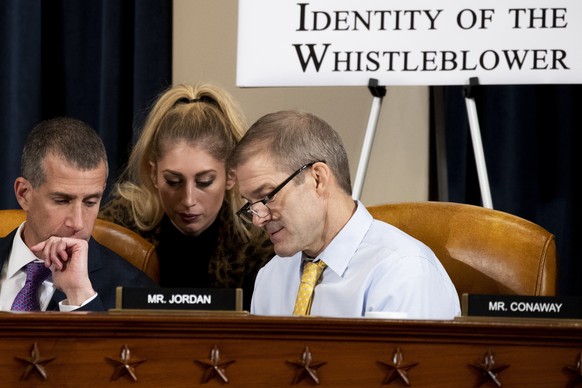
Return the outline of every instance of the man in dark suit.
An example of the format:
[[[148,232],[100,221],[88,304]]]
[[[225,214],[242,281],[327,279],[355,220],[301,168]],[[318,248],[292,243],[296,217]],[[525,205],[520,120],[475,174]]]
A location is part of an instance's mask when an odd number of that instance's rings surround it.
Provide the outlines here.
[[[42,262],[50,271],[38,290],[41,310],[83,311],[102,311],[115,307],[115,290],[117,286],[132,287],[156,287],[155,283],[141,271],[122,258],[92,239],[91,235],[105,187],[108,171],[106,152],[101,140],[92,128],[80,121],[68,118],[59,118],[45,121],[36,126],[28,136],[22,155],[21,176],[16,179],[14,186],[16,197],[20,205],[26,212],[26,222],[6,237],[0,240],[0,310],[16,309],[12,304],[27,278],[26,268],[30,262]]]

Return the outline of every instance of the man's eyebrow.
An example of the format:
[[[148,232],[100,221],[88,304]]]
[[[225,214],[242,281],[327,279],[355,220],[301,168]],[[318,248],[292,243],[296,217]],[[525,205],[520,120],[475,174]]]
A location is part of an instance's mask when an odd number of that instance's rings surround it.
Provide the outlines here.
[[[50,193],[50,196],[55,197],[59,197],[69,199],[74,199],[76,196],[66,193],[60,192],[54,192]]]
[[[72,195],[68,193],[60,192],[55,192],[51,193],[51,196],[64,198],[69,199],[74,199],[78,197],[76,195]],[[85,196],[83,196],[83,199],[101,198],[104,194],[101,192],[94,192],[96,193],[92,193]]]
[[[257,198],[257,200],[263,199],[266,196],[265,191],[269,190],[268,191],[267,193],[272,191],[271,184],[269,183],[264,183],[250,193],[252,197],[253,198]],[[251,202],[249,199],[242,197],[247,201]]]
[[[86,199],[98,199],[102,198],[103,194],[103,192],[97,192],[88,195],[83,198]]]

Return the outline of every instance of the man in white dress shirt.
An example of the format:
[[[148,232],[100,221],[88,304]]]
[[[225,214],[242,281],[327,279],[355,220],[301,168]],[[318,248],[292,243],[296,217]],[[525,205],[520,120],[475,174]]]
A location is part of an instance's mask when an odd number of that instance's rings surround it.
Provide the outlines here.
[[[42,122],[29,133],[22,155],[21,176],[14,181],[14,189],[17,200],[26,214],[26,221],[4,238],[0,238],[0,310],[14,310],[13,302],[27,280],[26,265],[30,262],[41,262],[51,270],[49,275],[38,288],[40,310],[71,311],[75,310],[102,311],[115,307],[116,286],[151,287],[157,286],[147,275],[113,252],[92,239],[91,235],[105,187],[108,173],[107,157],[103,143],[93,129],[81,121],[69,118],[56,118]]]
[[[229,163],[236,175],[242,195],[248,202],[238,213],[242,219],[265,229],[273,242],[276,255],[258,274],[252,299],[251,314],[292,316],[305,260],[324,261],[326,266],[315,288],[310,315],[336,317],[362,317],[371,312],[397,313],[411,319],[451,319],[460,314],[460,304],[456,290],[444,268],[432,251],[422,243],[389,224],[374,219],[361,202],[353,200],[347,155],[340,137],[326,122],[312,114],[295,110],[287,110],[266,115],[253,124],[236,147]]]

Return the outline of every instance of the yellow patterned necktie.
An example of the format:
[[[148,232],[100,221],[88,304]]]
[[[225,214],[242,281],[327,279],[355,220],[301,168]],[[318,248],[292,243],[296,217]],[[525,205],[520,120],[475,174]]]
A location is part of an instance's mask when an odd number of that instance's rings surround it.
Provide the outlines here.
[[[303,272],[294,310],[293,313],[294,316],[302,316],[309,315],[310,313],[314,289],[326,265],[321,259],[318,262],[306,261],[304,265]]]

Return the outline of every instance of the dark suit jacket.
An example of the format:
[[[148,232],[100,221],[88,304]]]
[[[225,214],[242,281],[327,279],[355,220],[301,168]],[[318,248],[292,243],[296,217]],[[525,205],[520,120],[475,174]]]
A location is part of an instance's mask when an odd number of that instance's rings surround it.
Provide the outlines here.
[[[79,310],[88,311],[105,311],[115,307],[116,291],[116,287],[120,286],[127,287],[157,287],[156,283],[152,280],[143,272],[112,251],[96,242],[92,237],[89,241],[88,264],[89,278],[92,284],[93,288],[98,294],[98,296]],[[16,229],[5,237],[0,239],[0,270],[9,256],[11,250]],[[55,289],[55,292],[46,310],[58,310],[58,304],[61,300],[66,299],[65,293]]]

